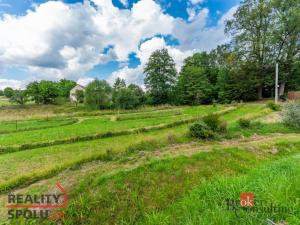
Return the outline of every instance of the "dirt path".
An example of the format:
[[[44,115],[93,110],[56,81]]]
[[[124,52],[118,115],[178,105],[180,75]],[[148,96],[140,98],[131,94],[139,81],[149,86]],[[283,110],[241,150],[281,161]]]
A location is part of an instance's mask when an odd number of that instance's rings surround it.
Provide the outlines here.
[[[234,140],[228,140],[220,142],[194,142],[186,144],[176,144],[168,146],[168,147],[152,151],[141,151],[119,161],[112,161],[106,162],[98,161],[87,163],[79,168],[72,170],[66,170],[52,178],[39,181],[26,187],[15,190],[12,193],[20,193],[24,194],[28,193],[32,194],[47,193],[58,193],[55,184],[59,181],[67,191],[67,192],[80,183],[85,177],[95,175],[99,176],[100,174],[104,176],[115,174],[120,171],[125,171],[132,170],[153,160],[157,160],[167,158],[172,158],[180,156],[186,156],[188,157],[200,152],[208,152],[215,148],[241,147],[259,153],[261,151],[260,146],[268,146],[267,151],[275,155],[278,152],[274,148],[275,143],[282,141],[289,141],[294,142],[300,140],[300,134],[291,134],[274,134],[266,136],[260,136],[254,135],[249,138]],[[7,201],[7,194],[0,195],[0,222],[7,217],[7,210],[5,206]]]

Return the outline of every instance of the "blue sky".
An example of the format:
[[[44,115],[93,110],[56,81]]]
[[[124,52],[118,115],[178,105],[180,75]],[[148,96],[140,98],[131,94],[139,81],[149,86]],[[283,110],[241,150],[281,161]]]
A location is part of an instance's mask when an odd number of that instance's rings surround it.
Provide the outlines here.
[[[112,6],[109,0],[95,0],[91,2],[80,0],[66,0],[54,3],[44,0],[0,0],[0,88],[10,85],[16,87],[20,87],[33,80],[49,79],[54,80],[65,78],[83,81],[93,78],[105,79],[112,82],[118,76],[124,78],[129,83],[142,84],[143,77],[142,68],[146,61],[150,51],[166,46],[177,64],[179,69],[184,58],[196,51],[209,50],[226,41],[226,37],[222,31],[225,25],[220,23],[222,18],[230,19],[239,4],[238,0],[128,0],[112,0]],[[68,13],[69,17],[64,18],[64,13]]]

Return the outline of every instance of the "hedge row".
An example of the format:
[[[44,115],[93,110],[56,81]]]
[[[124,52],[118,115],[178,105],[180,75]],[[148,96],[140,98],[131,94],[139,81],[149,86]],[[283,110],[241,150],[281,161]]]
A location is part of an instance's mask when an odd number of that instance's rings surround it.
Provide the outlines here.
[[[154,130],[158,130],[166,128],[169,128],[197,121],[198,120],[202,118],[198,116],[189,119],[181,120],[165,124],[141,128],[132,129],[128,130],[113,132],[99,133],[91,135],[82,136],[78,136],[70,138],[50,141],[44,142],[24,144],[20,145],[12,146],[1,146],[0,149],[0,154],[10,153],[13,152],[26,150],[44,147],[46,147],[64,144],[68,144],[85,141],[89,141],[99,139],[119,136],[132,134],[152,131]],[[236,109],[235,107],[230,107],[217,113],[215,113],[221,115]]]

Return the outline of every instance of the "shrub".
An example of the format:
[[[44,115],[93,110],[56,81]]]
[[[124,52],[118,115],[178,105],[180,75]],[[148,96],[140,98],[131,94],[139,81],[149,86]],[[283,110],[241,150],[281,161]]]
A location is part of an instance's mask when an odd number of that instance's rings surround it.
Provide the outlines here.
[[[290,102],[286,104],[285,105],[283,111],[283,122],[288,126],[289,126],[300,129],[300,103],[294,102]]]
[[[194,124],[190,126],[189,131],[189,135],[192,137],[200,139],[209,139],[214,137],[215,135],[215,134],[209,126],[205,123],[201,121],[201,122],[194,123]]]
[[[215,132],[218,131],[220,126],[222,122],[219,118],[219,115],[215,114],[210,114],[206,116],[202,119],[205,124],[213,131]]]
[[[274,111],[279,111],[281,107],[279,106],[281,105],[276,104],[272,101],[269,101],[266,105],[267,107]]]
[[[238,121],[239,126],[242,128],[250,128],[251,124],[251,121],[248,119],[242,118],[241,117]]]

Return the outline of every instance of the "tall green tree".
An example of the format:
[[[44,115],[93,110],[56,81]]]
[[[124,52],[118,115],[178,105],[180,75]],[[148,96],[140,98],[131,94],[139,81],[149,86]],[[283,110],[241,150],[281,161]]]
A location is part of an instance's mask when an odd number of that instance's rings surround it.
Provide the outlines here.
[[[13,96],[14,92],[14,90],[10,87],[6,87],[3,92],[5,97],[10,98]]]
[[[176,89],[176,94],[178,97],[179,103],[192,105],[199,104],[208,103],[212,101],[213,97],[213,86],[211,82],[216,83],[215,78],[209,67],[209,56],[205,53],[197,53],[192,56],[187,58],[184,62],[184,64],[180,73]]]
[[[269,0],[244,0],[235,14],[233,19],[227,22],[226,30],[225,31],[233,36],[233,42],[238,51],[247,62],[247,64],[251,64],[251,71],[245,76],[252,76],[250,80],[255,81],[254,86],[257,90],[257,96],[260,100],[263,96],[263,89],[265,85],[272,85],[268,83],[270,74],[267,72],[269,66],[274,65],[274,55],[271,49],[272,39],[273,34],[272,31],[274,24],[274,16],[272,12],[272,8]]]
[[[58,87],[60,92],[60,96],[65,98],[69,98],[70,93],[71,89],[72,89],[76,86],[76,82],[72,80],[62,79],[58,82]]]
[[[151,97],[153,104],[163,104],[171,102],[171,95],[173,87],[175,86],[177,74],[174,61],[169,54],[167,49],[161,49],[153,52],[148,61],[144,69],[145,77],[145,85]]]
[[[40,104],[42,103],[42,98],[39,86],[39,82],[35,81],[36,82],[32,82],[28,84],[26,88],[28,95],[35,103]]]
[[[106,81],[102,80],[97,80],[97,79],[88,84],[88,85],[85,90],[85,104],[88,108],[93,109],[105,109],[111,107],[112,103],[112,93],[113,91],[111,87]]]
[[[30,97],[38,104],[53,104],[56,98],[60,95],[60,91],[58,86],[56,82],[43,80],[39,82],[33,82],[27,85],[27,92],[29,96]]]
[[[139,101],[139,105],[144,105],[146,102],[146,97],[144,92],[142,88],[139,86],[135,84],[130,84],[128,87],[128,89],[132,90],[135,95],[136,96],[137,96]]]
[[[280,66],[280,95],[284,95],[286,83],[291,89],[293,89],[300,84],[295,83],[300,79],[300,75],[297,71],[298,61],[299,63],[300,45],[300,0],[272,0],[272,6],[274,13],[275,24],[273,27],[273,46],[272,50],[275,52],[276,60]]]
[[[119,90],[117,89],[125,88],[126,87],[126,83],[125,80],[118,77],[115,81],[114,85],[113,86],[114,90]]]
[[[118,109],[135,109],[139,107],[140,105],[139,99],[137,95],[135,94],[134,90],[125,87],[118,90],[114,99],[114,106]]]

